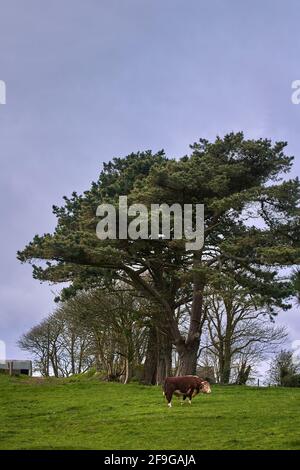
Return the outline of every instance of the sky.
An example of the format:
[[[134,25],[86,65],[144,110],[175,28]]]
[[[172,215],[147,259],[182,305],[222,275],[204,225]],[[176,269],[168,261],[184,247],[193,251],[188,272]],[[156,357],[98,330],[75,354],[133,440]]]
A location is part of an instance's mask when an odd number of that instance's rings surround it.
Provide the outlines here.
[[[30,266],[20,264],[16,259],[16,252],[27,244],[34,235],[53,231],[56,222],[51,210],[53,204],[62,205],[62,196],[88,189],[91,181],[96,180],[103,163],[117,156],[124,156],[134,151],[151,149],[155,152],[164,148],[168,157],[179,157],[189,152],[189,145],[202,137],[212,139],[227,132],[244,130],[246,137],[288,141],[287,153],[296,157],[291,177],[300,174],[300,106],[292,103],[292,82],[300,78],[300,34],[299,27],[300,3],[296,0],[271,0],[244,2],[236,0],[142,0],[53,0],[49,2],[37,0],[0,0],[0,78],[6,85],[6,104],[0,104],[0,208],[1,222],[0,307],[0,340],[6,342],[8,358],[22,358],[27,355],[18,349],[16,343],[20,335],[49,314],[54,308],[53,298],[60,288],[33,281]],[[300,339],[300,310],[295,308],[279,316],[278,323],[286,325],[290,331],[289,342]]]

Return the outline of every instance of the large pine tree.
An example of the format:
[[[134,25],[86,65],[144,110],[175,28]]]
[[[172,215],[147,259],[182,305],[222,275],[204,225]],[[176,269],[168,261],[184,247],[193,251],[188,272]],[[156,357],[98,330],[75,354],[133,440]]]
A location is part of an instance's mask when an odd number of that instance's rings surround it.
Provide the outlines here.
[[[211,143],[203,139],[191,146],[192,152],[179,160],[167,159],[162,151],[154,155],[150,152],[133,154],[105,165],[97,182],[81,196],[74,193],[61,208],[54,207],[54,212],[57,216],[57,226],[54,233],[35,237],[17,257],[23,262],[41,260],[42,264],[34,266],[34,277],[40,280],[55,282],[71,281],[70,288],[63,292],[65,296],[78,288],[121,280],[133,286],[158,305],[152,320],[170,337],[178,352],[180,360],[179,374],[195,374],[200,338],[206,316],[203,298],[206,286],[224,269],[231,273],[240,285],[263,296],[272,313],[273,305],[284,306],[284,299],[290,295],[290,285],[280,282],[278,274],[281,266],[298,264],[300,256],[299,241],[299,209],[300,187],[298,179],[281,180],[282,175],[290,171],[293,158],[285,155],[285,142],[273,143],[268,139],[246,140],[242,133],[232,133]],[[203,249],[187,253],[184,240],[100,240],[96,236],[96,207],[103,202],[111,202],[117,207],[119,195],[128,195],[129,202],[180,204],[205,204],[205,239]],[[188,334],[184,335],[179,328],[176,310],[185,304],[191,304]]]

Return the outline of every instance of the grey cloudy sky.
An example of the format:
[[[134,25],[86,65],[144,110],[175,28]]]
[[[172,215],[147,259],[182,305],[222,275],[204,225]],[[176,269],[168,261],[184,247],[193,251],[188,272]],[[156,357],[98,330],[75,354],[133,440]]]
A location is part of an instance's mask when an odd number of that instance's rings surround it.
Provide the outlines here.
[[[16,251],[24,247],[34,234],[53,230],[55,221],[51,213],[52,204],[60,204],[64,194],[87,189],[91,181],[96,179],[103,161],[138,150],[164,148],[169,156],[177,157],[188,152],[188,145],[201,137],[212,138],[230,131],[244,130],[247,137],[264,137],[289,141],[288,152],[296,156],[293,176],[300,174],[300,107],[291,103],[291,82],[300,78],[300,36],[299,27],[300,3],[296,0],[282,1],[270,0],[243,2],[236,0],[50,0],[0,0],[0,79],[7,83],[7,105],[0,105],[1,264],[0,279],[1,313],[0,339],[6,340],[8,357],[21,357],[25,355],[15,346],[19,335],[49,313],[53,307],[53,293],[59,288],[40,284],[32,279],[30,266],[21,265],[16,259]],[[300,313],[296,310],[282,314],[279,321],[289,326],[291,340],[300,338]]]

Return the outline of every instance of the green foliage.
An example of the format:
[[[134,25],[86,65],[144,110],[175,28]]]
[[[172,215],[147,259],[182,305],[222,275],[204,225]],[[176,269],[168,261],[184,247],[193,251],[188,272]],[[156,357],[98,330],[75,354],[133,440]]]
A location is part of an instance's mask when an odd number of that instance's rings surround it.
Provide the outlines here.
[[[300,374],[296,374],[292,375],[287,375],[283,377],[282,382],[282,383],[284,387],[300,387]]]
[[[272,143],[268,139],[245,140],[242,133],[232,133],[211,143],[203,139],[191,146],[192,154],[177,161],[166,158],[163,151],[153,154],[149,151],[130,155],[105,164],[97,182],[80,197],[74,192],[70,198],[64,197],[65,206],[52,208],[57,218],[57,226],[54,233],[35,237],[24,250],[18,253],[18,257],[22,262],[40,260],[48,261],[46,265],[34,265],[34,278],[44,281],[73,283],[61,295],[63,301],[79,289],[111,282],[122,275],[141,287],[141,280],[136,276],[133,280],[128,267],[138,267],[150,273],[157,288],[160,292],[156,300],[163,295],[167,299],[175,289],[181,295],[180,286],[191,289],[194,277],[191,271],[192,261],[185,251],[182,243],[173,241],[150,241],[138,240],[133,243],[127,240],[97,240],[95,232],[97,220],[95,215],[97,206],[104,201],[116,204],[119,195],[128,195],[130,202],[155,203],[205,203],[206,242],[202,256],[202,268],[214,274],[221,262],[226,271],[233,273],[238,281],[251,289],[262,290],[263,295],[280,304],[280,299],[290,296],[289,286],[276,283],[276,268],[271,274],[269,267],[296,264],[300,259],[299,212],[298,205],[300,194],[299,179],[278,182],[280,175],[290,170],[293,158],[284,154],[285,142]],[[249,226],[249,217],[261,218],[266,227]],[[155,294],[148,289],[148,296]],[[157,276],[158,269],[162,276]]]
[[[299,378],[300,363],[295,361],[293,357],[293,351],[283,350],[276,355],[271,364],[269,372],[269,379],[271,383],[281,386],[296,387],[300,385]]]

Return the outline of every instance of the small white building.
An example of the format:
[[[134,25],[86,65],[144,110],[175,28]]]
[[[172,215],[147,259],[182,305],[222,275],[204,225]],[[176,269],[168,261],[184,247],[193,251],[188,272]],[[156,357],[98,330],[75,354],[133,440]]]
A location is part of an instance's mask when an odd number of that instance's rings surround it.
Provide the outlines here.
[[[28,360],[6,360],[4,361],[0,361],[0,373],[3,373],[11,375],[18,375],[22,374],[30,376],[32,376],[32,361]]]

